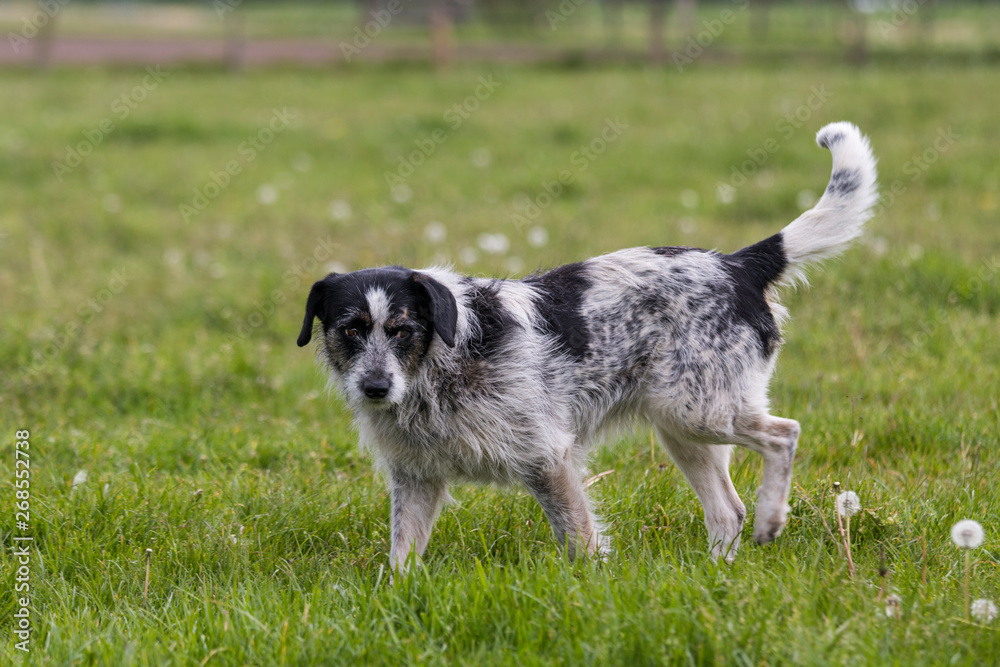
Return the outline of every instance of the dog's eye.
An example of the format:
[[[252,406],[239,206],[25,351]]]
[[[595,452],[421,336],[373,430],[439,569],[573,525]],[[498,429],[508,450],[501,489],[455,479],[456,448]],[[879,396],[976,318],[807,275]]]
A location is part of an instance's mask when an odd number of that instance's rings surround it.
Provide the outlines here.
[[[347,328],[344,332],[346,336],[351,338],[355,338],[359,336],[359,331],[355,328]]]
[[[410,335],[410,331],[404,329],[400,329],[395,332],[394,336],[398,339],[403,340],[407,339]]]

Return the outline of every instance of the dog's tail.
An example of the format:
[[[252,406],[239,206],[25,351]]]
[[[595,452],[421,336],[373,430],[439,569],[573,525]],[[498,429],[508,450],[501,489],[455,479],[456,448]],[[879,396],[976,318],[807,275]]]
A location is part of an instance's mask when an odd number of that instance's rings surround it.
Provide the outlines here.
[[[817,134],[818,145],[831,151],[833,163],[831,179],[823,195],[813,208],[805,212],[776,235],[731,255],[752,267],[761,280],[762,287],[781,282],[791,283],[804,279],[805,266],[837,255],[861,234],[864,224],[874,215],[872,210],[878,199],[876,163],[868,140],[854,124],[847,122],[837,122],[825,126]]]

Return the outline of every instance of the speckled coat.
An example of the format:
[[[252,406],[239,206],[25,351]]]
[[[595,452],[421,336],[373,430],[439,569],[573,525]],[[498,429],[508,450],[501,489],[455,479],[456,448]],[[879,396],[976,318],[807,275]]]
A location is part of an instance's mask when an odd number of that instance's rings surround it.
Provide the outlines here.
[[[524,484],[545,510],[556,535],[570,553],[608,554],[611,545],[592,509],[581,478],[590,448],[607,434],[640,421],[649,423],[702,502],[712,554],[734,559],[746,512],[727,471],[732,445],[744,446],[764,456],[753,537],[760,543],[774,539],[785,525],[793,459],[800,430],[797,421],[768,415],[767,389],[780,345],[785,310],[777,301],[776,288],[803,278],[803,267],[838,253],[860,234],[877,199],[875,162],[866,138],[851,123],[835,123],[820,130],[816,141],[833,152],[833,173],[821,201],[777,234],[733,254],[683,247],[632,248],[514,280],[470,278],[440,267],[417,271],[394,266],[326,276],[311,288],[298,345],[308,344],[318,318],[319,357],[356,418],[362,444],[388,476],[392,502],[392,567],[400,569],[423,552],[451,481]]]

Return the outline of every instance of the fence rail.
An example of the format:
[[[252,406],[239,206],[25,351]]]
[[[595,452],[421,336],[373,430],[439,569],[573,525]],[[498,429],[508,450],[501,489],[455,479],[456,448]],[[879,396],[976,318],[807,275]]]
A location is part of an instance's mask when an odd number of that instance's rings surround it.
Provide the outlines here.
[[[35,2],[0,2],[0,64],[43,67],[55,64],[218,62],[234,68],[281,62],[316,64],[426,60],[440,67],[467,60],[511,62],[651,62],[684,69],[696,62],[825,58],[860,63],[873,58],[930,54],[991,59],[1000,58],[1000,5],[996,3],[939,3],[929,0],[780,3],[744,0],[699,3],[695,0],[626,2],[622,0],[565,0],[544,2],[452,0],[364,0],[358,3],[256,2],[229,0],[180,3],[124,2],[98,3],[75,0],[39,0]]]

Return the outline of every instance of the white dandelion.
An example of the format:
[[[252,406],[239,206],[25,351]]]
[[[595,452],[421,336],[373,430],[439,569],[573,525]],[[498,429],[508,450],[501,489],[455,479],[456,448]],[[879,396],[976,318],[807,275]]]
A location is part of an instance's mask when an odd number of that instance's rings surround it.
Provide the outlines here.
[[[486,168],[491,164],[492,160],[491,152],[486,148],[481,148],[474,150],[471,156],[471,161],[473,165],[479,168]]]
[[[478,253],[473,247],[464,247],[459,253],[459,259],[462,264],[467,265],[474,264],[478,259]]]
[[[259,186],[256,192],[256,198],[258,202],[263,205],[270,205],[275,203],[278,198],[278,188],[271,184],[267,183]]]
[[[852,491],[845,491],[837,495],[835,499],[835,506],[838,517],[838,524],[844,544],[845,554],[848,562],[849,572],[853,578],[855,571],[851,552],[850,523],[850,518],[855,514],[861,510],[861,506],[860,501],[856,493]],[[834,483],[835,490],[839,490],[840,484]]]
[[[391,198],[396,202],[402,204],[407,203],[412,197],[412,189],[403,182],[392,187],[390,193]]]
[[[352,207],[347,201],[338,199],[331,202],[328,208],[328,214],[333,219],[341,222],[349,220],[352,215]]]
[[[718,202],[724,204],[728,204],[734,201],[736,193],[736,189],[730,184],[721,183],[717,186],[716,197]]]
[[[979,547],[982,543],[984,539],[984,532],[982,526],[977,522],[973,520],[963,520],[958,522],[952,527],[951,534],[952,539],[957,546],[966,549],[973,549]]]
[[[477,236],[477,245],[486,253],[498,255],[504,254],[510,249],[510,243],[508,237],[502,233],[497,233],[493,234],[485,233]]]
[[[523,260],[515,255],[507,258],[505,264],[507,271],[513,274],[521,274],[525,268],[525,264]]]
[[[797,194],[796,201],[797,206],[801,209],[808,209],[813,207],[818,200],[817,196],[812,190],[804,189]]]
[[[852,491],[846,491],[838,495],[836,501],[837,510],[841,517],[847,519],[861,510],[861,505],[858,497],[856,493]]]
[[[897,618],[901,616],[902,611],[901,606],[902,600],[898,595],[892,594],[885,598],[885,612],[887,617],[892,618]]]
[[[117,213],[121,211],[122,205],[121,199],[117,194],[109,193],[104,196],[102,200],[102,205],[105,211],[109,213]]]
[[[543,227],[539,226],[535,226],[528,231],[527,238],[529,245],[536,248],[541,248],[547,244],[549,237],[547,230]]]
[[[293,168],[300,173],[308,172],[311,168],[312,160],[309,154],[305,152],[300,152],[293,156],[291,163]]]
[[[964,585],[965,619],[969,621],[970,609],[970,601],[971,550],[980,546],[984,539],[984,532],[982,526],[974,520],[968,519],[957,522],[953,526],[951,532],[952,539],[957,546],[965,550],[965,572]]]
[[[424,231],[425,238],[430,242],[436,244],[443,242],[447,236],[447,228],[441,221],[431,221],[426,227]]]
[[[987,624],[997,619],[1000,612],[996,604],[988,599],[981,598],[972,602],[971,609],[972,616],[980,623]]]
[[[686,189],[681,192],[680,197],[681,204],[688,209],[693,209],[697,208],[700,202],[700,198],[697,192],[689,189]]]

